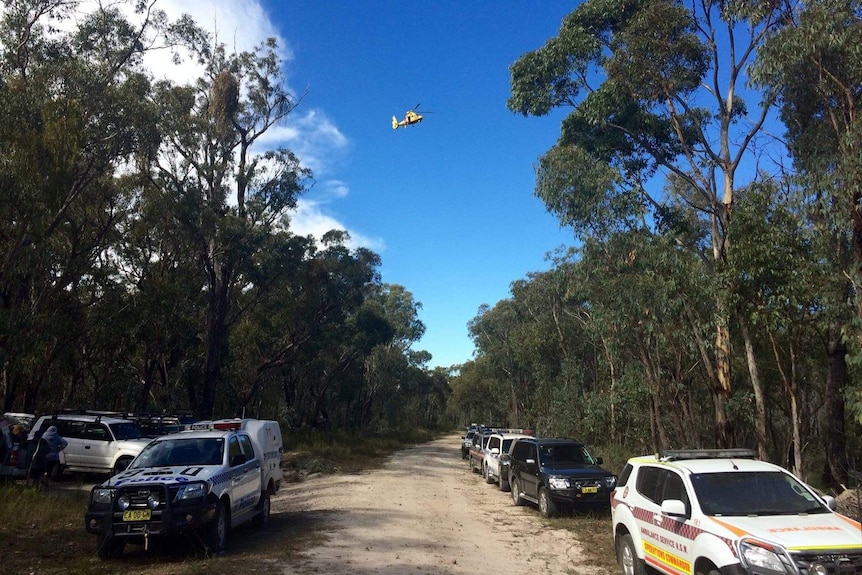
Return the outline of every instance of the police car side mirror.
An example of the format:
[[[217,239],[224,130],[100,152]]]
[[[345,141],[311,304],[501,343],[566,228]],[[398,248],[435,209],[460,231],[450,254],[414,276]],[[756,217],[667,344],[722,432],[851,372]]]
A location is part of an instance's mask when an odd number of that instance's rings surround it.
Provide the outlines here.
[[[833,496],[823,494],[822,497],[825,503],[829,509],[833,511],[837,511],[837,501]]]
[[[602,457],[596,457],[595,460],[596,464],[599,465],[603,465],[604,461]]]

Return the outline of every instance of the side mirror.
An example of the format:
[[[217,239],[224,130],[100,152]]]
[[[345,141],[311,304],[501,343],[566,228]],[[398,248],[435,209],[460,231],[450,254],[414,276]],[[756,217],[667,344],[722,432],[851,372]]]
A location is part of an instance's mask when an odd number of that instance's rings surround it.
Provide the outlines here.
[[[509,463],[511,459],[510,455],[508,453],[504,453],[500,455],[500,459],[499,459],[501,463]]]
[[[491,449],[491,453],[496,455],[500,453],[500,449],[495,447]]]
[[[605,462],[604,461],[602,457],[598,457],[594,459],[597,465],[601,465]]]
[[[685,504],[680,500],[668,499],[670,500],[664,500],[661,505],[661,514],[676,517],[686,517],[686,511]]]

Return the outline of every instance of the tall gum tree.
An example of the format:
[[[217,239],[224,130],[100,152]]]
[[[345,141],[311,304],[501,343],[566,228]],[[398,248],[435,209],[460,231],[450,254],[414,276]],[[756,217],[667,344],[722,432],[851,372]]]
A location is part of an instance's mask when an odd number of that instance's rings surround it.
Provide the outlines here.
[[[704,366],[712,382],[716,443],[725,446],[734,442],[726,404],[731,394],[730,301],[734,285],[721,281],[732,241],[727,231],[743,165],[756,159],[756,143],[771,110],[772,100],[760,99],[751,116],[744,97],[759,98],[743,92],[746,72],[767,32],[777,25],[779,13],[772,3],[693,1],[689,4],[671,0],[587,0],[564,19],[558,34],[539,49],[522,55],[511,67],[511,94],[507,107],[526,116],[542,116],[561,106],[574,109],[562,123],[560,141],[538,161],[536,193],[553,213],[583,236],[608,234],[616,228],[633,226],[651,213],[661,216],[673,201],[684,207],[688,213],[706,223],[708,241],[704,256],[710,261],[714,282],[714,341],[709,363]],[[662,190],[655,184],[660,175],[674,184]]]
[[[201,380],[189,386],[190,401],[202,418],[211,418],[228,351],[229,326],[241,316],[243,309],[236,304],[239,292],[256,287],[249,280],[257,252],[265,248],[267,235],[295,203],[311,174],[289,150],[281,148],[263,153],[253,153],[252,147],[262,135],[285,119],[299,101],[286,90],[275,40],[268,40],[251,52],[228,54],[223,44],[200,54],[206,65],[206,74],[191,86],[161,85],[156,100],[164,112],[160,126],[163,136],[159,149],[150,159],[151,184],[168,194],[174,194],[181,199],[175,217],[178,225],[189,234],[196,246],[197,258],[206,279],[205,290],[207,301],[202,333],[205,346]]]
[[[823,0],[796,3],[785,15],[786,24],[765,42],[753,74],[754,81],[778,98],[791,154],[803,185],[816,201],[816,209],[810,211],[811,221],[819,236],[832,239],[830,260],[835,263],[835,274],[841,285],[832,297],[839,312],[833,316],[827,347],[829,366],[825,392],[826,412],[824,433],[827,437],[823,479],[837,486],[847,481],[850,464],[845,425],[845,406],[848,352],[856,362],[862,357],[862,215],[862,113],[862,3],[858,0]],[[862,401],[855,404],[857,423],[862,422],[862,405]],[[853,301],[856,310],[847,309],[843,301]],[[858,385],[856,397],[862,398]]]

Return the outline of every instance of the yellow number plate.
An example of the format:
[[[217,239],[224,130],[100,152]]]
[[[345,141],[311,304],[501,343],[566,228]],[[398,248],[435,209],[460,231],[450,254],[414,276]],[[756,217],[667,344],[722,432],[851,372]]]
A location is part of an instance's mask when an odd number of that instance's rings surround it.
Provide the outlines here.
[[[584,486],[586,487],[582,487],[581,492],[584,493],[597,493],[598,491],[598,487],[594,486]]]
[[[148,509],[144,510],[130,510],[124,511],[123,516],[123,521],[146,521],[151,519],[151,510]]]

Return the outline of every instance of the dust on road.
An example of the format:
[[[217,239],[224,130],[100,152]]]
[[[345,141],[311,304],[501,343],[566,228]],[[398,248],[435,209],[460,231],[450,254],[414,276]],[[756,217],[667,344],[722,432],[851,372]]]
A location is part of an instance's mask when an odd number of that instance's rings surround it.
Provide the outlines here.
[[[465,462],[460,458],[459,437],[453,434],[432,442],[400,451],[389,458],[382,469],[358,474],[308,477],[304,482],[284,485],[273,502],[273,512],[286,511],[311,516],[322,526],[326,541],[307,550],[299,561],[283,568],[283,573],[305,575],[312,573],[399,575],[425,573],[458,575],[480,573],[529,575],[533,573],[579,575],[598,575],[587,563],[578,540],[567,530],[550,528],[532,507],[514,507],[510,497],[468,470]]]

